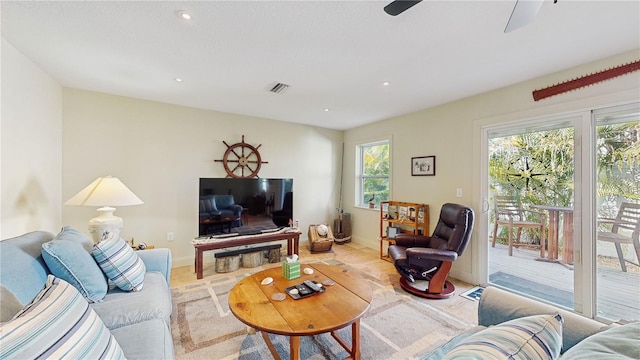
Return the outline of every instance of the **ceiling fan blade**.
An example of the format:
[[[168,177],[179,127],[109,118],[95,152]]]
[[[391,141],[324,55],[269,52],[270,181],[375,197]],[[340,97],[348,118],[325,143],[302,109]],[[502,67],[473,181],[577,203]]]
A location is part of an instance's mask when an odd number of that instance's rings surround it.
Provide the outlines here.
[[[422,1],[423,0],[395,0],[390,3],[384,7],[384,11],[388,14],[394,16],[398,15]]]
[[[509,20],[504,31],[506,33],[510,32],[526,25],[530,23],[534,20],[544,1],[545,0],[517,0]]]

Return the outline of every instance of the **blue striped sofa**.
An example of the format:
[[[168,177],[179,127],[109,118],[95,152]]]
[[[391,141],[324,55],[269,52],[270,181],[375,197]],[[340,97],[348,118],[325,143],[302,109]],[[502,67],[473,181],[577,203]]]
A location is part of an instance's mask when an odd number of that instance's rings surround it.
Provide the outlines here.
[[[174,359],[174,352],[170,326],[170,318],[172,311],[170,287],[171,255],[169,249],[152,249],[135,252],[142,260],[146,269],[142,291],[126,292],[109,283],[104,299],[96,302],[87,301],[85,297],[77,296],[85,308],[94,310],[84,310],[96,315],[108,330],[103,330],[110,339],[115,339],[127,359]],[[37,231],[0,241],[0,315],[3,327],[7,326],[18,312],[25,313],[24,307],[28,308],[36,296],[41,296],[44,287],[54,278],[42,255],[42,245],[56,238],[54,234],[42,231]],[[83,246],[88,252],[93,244],[87,237]],[[65,313],[61,310],[57,316]],[[70,289],[78,294],[78,290]],[[105,357],[115,357],[111,354]],[[69,358],[74,356],[63,356]]]
[[[507,358],[553,359],[566,360],[598,359],[635,360],[640,359],[640,321],[622,325],[614,324],[608,325],[582,316],[566,309],[563,309],[504,290],[494,286],[488,286],[482,293],[478,306],[478,325],[465,331],[423,357],[420,360],[484,359]],[[528,328],[524,320],[553,322],[553,318],[561,318],[557,336],[553,339],[544,339],[545,325],[538,323],[535,332]],[[537,347],[539,352],[534,356],[526,356],[521,353]],[[547,346],[555,350],[547,354]],[[523,336],[524,331],[530,333],[531,337]]]

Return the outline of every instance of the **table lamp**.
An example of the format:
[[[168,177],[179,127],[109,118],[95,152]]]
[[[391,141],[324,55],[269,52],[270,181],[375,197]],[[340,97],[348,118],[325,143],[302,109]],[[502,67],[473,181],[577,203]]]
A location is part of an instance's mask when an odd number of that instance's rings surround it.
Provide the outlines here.
[[[118,238],[123,225],[123,219],[113,214],[115,210],[114,206],[127,206],[144,204],[143,202],[116,177],[106,176],[98,178],[66,202],[65,205],[91,206],[98,206],[98,216],[90,220],[88,224],[89,230],[94,243],[113,238]]]

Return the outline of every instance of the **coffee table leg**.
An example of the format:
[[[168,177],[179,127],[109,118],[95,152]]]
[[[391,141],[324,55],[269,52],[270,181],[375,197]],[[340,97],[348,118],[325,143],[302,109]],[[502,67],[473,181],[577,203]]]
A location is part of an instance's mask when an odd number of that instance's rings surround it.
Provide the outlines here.
[[[300,337],[298,336],[290,336],[290,359],[293,360],[299,360],[300,358]]]
[[[352,326],[352,341],[351,358],[355,360],[360,360],[361,356],[360,349],[360,321],[359,319],[353,323]]]
[[[264,331],[261,331],[261,334],[268,348],[275,360],[281,360],[281,358],[278,353],[270,339],[268,333]],[[299,347],[299,342],[298,344],[298,349]]]
[[[331,334],[334,339],[347,351],[348,351],[351,356],[346,359],[351,359],[358,360],[361,358],[360,347],[360,321],[358,318],[352,325],[352,341],[350,346],[338,335],[337,331],[332,331]]]

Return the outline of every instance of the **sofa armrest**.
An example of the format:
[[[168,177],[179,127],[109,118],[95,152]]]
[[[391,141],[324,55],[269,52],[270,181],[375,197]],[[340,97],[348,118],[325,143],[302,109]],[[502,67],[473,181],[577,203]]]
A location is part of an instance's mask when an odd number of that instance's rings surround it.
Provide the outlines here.
[[[444,250],[429,248],[416,247],[406,248],[407,259],[408,258],[431,259],[432,260],[453,262],[457,260],[458,254],[454,251],[448,250]]]
[[[232,210],[235,216],[241,216],[243,209],[243,208],[241,205],[235,204],[229,207],[230,210]]]
[[[413,247],[424,247],[422,248],[428,247],[431,240],[430,236],[421,235],[405,234],[399,234],[394,238],[396,245],[401,246],[408,248]]]
[[[157,271],[161,273],[165,278],[170,288],[170,281],[172,261],[172,254],[168,248],[158,248],[156,249],[151,249],[138,251],[136,252],[143,261],[145,265],[147,271]]]
[[[500,289],[494,286],[489,286],[484,289],[479,301],[478,310],[478,324],[487,327],[517,318],[533,315],[559,313],[563,318],[563,344],[562,351],[564,352],[587,337],[606,329],[607,325],[564,309]]]

